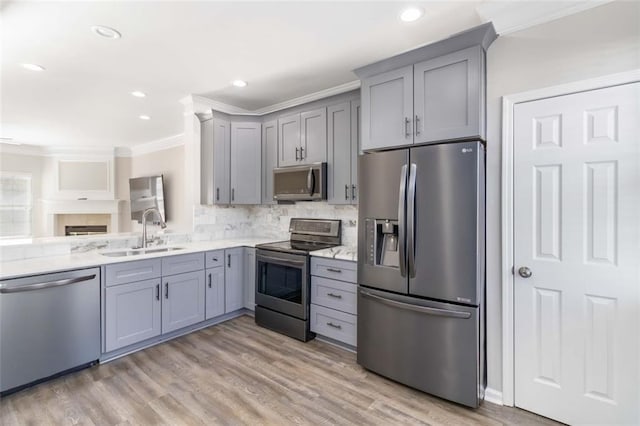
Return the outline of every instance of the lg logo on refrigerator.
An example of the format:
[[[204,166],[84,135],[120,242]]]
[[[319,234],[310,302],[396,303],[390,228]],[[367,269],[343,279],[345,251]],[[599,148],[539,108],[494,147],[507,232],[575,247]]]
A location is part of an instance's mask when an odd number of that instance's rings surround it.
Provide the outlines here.
[[[461,151],[463,153],[469,153],[473,152],[473,149],[471,148],[462,148]]]

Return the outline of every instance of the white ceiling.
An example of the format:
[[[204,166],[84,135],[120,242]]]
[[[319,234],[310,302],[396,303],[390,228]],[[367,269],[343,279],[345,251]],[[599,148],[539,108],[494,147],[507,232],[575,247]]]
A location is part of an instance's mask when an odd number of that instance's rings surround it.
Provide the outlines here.
[[[27,2],[17,1],[0,3],[1,35],[1,135],[26,144],[54,146],[133,146],[178,134],[183,131],[182,106],[178,101],[190,94],[196,94],[245,109],[253,110],[353,81],[352,69],[440,39],[488,20],[486,0],[412,2],[426,9],[425,18],[411,24],[401,23],[398,12],[409,3],[404,1],[282,2],[202,2],[164,1]],[[93,25],[109,25],[122,33],[122,38],[114,40],[98,37],[89,29]],[[35,63],[46,67],[46,72],[32,72],[22,68],[21,63]],[[248,81],[249,85],[241,90],[230,85],[231,81],[238,78]],[[141,100],[130,95],[133,90],[146,91],[147,97]],[[143,113],[153,118],[145,122],[137,117]]]

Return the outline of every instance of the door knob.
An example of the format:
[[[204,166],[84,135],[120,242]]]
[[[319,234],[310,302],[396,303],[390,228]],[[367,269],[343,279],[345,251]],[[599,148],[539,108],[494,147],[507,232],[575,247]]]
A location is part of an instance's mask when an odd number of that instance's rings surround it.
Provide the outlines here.
[[[532,276],[532,271],[527,267],[523,266],[518,269],[518,273],[521,277],[526,278],[528,278]]]

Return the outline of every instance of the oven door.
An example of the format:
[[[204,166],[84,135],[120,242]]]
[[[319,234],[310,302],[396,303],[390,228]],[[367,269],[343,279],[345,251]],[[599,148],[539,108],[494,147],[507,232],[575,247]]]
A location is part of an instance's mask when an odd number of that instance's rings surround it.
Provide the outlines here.
[[[308,255],[298,255],[258,249],[256,253],[256,304],[263,307],[304,320],[308,319],[309,301]]]

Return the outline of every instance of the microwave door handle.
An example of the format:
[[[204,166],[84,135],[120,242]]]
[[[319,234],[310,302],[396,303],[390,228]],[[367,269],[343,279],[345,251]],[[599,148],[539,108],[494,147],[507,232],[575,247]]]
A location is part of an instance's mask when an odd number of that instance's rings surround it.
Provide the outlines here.
[[[401,167],[401,173],[399,189],[398,216],[399,254],[400,273],[402,277],[406,277],[407,271],[406,272],[405,231],[405,206],[406,196],[407,174],[407,166],[406,164]]]
[[[307,188],[309,196],[313,195],[315,184],[315,179],[312,166],[311,168],[310,166],[307,176]]]

